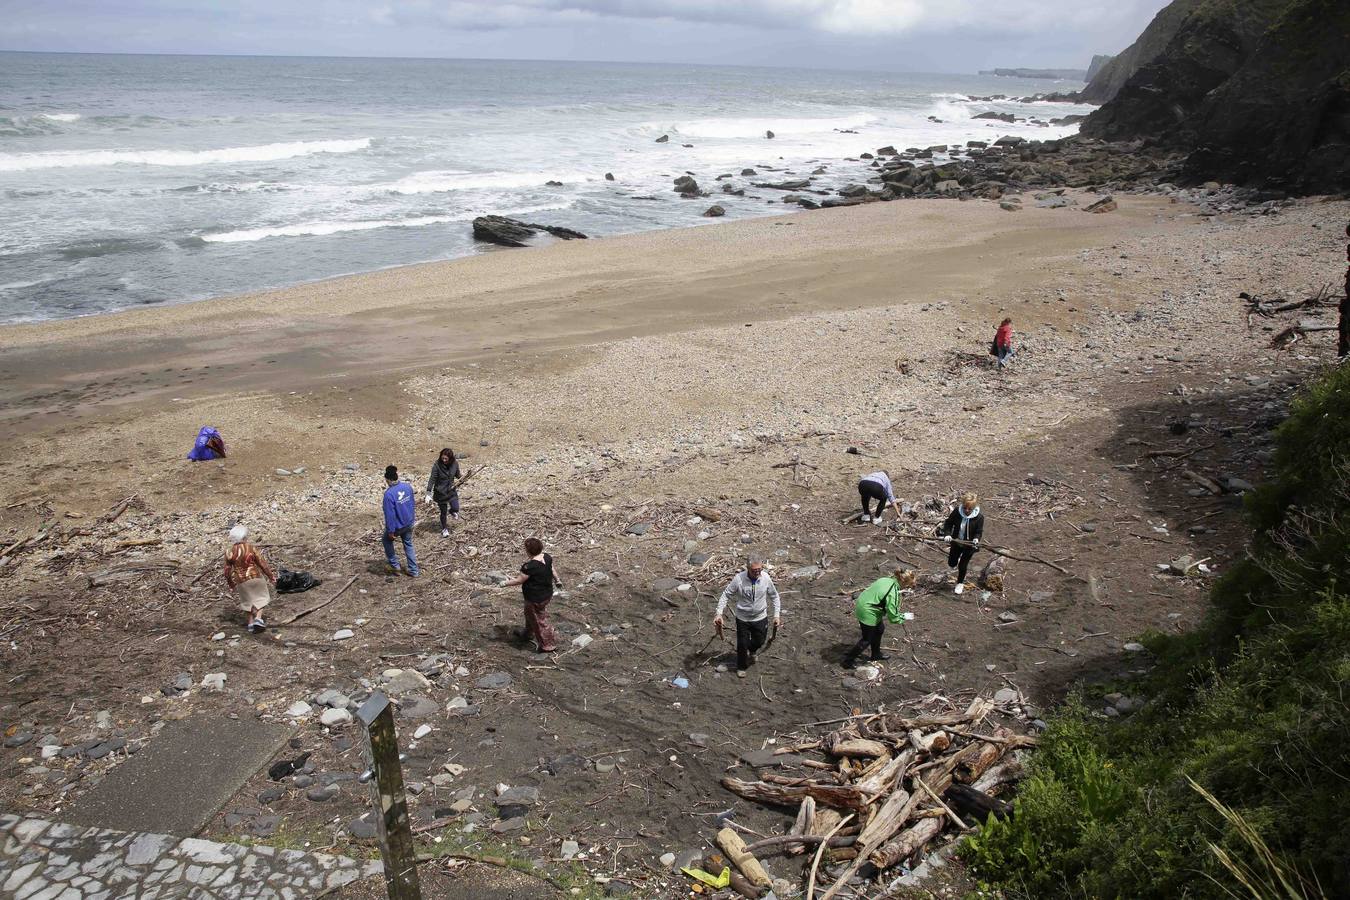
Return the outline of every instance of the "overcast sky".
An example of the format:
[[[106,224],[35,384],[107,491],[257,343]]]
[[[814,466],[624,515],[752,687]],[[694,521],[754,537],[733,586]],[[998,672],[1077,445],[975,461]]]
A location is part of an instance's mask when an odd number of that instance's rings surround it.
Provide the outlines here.
[[[558,0],[0,0],[0,49],[17,50],[600,60],[766,65],[963,73],[998,66],[1045,66],[1085,68],[1093,53],[1116,53],[1130,43],[1167,0]]]

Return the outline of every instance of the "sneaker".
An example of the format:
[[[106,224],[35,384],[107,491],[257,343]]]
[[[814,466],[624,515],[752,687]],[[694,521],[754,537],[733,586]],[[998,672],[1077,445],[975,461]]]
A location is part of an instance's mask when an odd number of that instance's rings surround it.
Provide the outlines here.
[[[860,520],[860,524],[869,524],[872,520],[869,515],[863,515]]]
[[[460,513],[456,512],[451,514],[451,517],[455,520],[459,520],[462,518],[461,517]]]
[[[266,624],[262,618],[258,616],[253,623],[253,633],[260,633],[266,630]]]
[[[882,662],[887,661],[891,658],[885,654],[879,654],[881,655],[872,656],[870,659],[871,662]]]
[[[744,670],[738,670],[736,674],[738,678],[746,678],[748,673]]]
[[[253,619],[248,622],[246,627],[249,632],[253,634],[260,633],[264,627],[260,619]]]
[[[416,571],[408,570],[407,575],[412,578],[418,578],[420,575],[420,571]]]
[[[448,528],[443,528],[441,534],[441,538],[446,538],[450,536],[450,532],[449,532]]]
[[[958,582],[954,587],[954,594],[959,595],[963,593],[964,589],[964,582]]]

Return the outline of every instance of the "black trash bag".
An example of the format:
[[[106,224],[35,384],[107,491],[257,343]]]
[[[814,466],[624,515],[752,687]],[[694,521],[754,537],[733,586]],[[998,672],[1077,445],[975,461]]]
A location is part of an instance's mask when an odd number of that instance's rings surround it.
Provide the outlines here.
[[[281,567],[279,571],[276,583],[276,589],[279,594],[305,592],[321,584],[321,580],[317,579],[308,572],[294,572]]]

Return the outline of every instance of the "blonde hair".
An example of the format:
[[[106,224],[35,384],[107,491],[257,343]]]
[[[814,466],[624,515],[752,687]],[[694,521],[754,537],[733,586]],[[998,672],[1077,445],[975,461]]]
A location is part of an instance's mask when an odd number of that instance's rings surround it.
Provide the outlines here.
[[[913,570],[896,568],[893,573],[893,577],[901,589],[908,589],[913,587],[917,582],[917,578],[916,574]]]
[[[960,496],[961,505],[967,505],[974,506],[978,504],[978,495],[973,492],[966,492]]]

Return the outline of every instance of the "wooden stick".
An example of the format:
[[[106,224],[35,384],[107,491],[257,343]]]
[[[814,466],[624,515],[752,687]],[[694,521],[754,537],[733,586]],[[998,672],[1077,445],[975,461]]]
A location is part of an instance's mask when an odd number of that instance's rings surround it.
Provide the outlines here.
[[[760,887],[769,887],[773,882],[767,872],[751,852],[749,852],[744,841],[732,828],[724,827],[716,834],[716,843],[725,852],[727,856],[746,877],[753,884]]]
[[[921,777],[914,780],[941,808],[956,826],[962,831],[970,830],[966,825],[951,809],[926,783]]]
[[[852,813],[844,818],[825,836],[817,850],[810,871],[808,885],[807,900],[814,900],[815,881],[820,861],[831,838],[849,821],[854,817]]]
[[[313,606],[303,610],[282,621],[275,623],[277,626],[290,624],[323,608],[330,604],[340,597],[354,582],[358,576],[354,574],[337,592],[327,599]]]
[[[1027,556],[1021,556],[1016,554],[1009,549],[987,544],[976,544],[972,542],[953,538],[950,543],[955,545],[983,549],[996,555],[1019,561],[1039,563],[1054,569],[1067,576],[1073,574],[1057,564],[1033,555]],[[913,534],[908,532],[900,531],[902,537],[932,544],[947,544],[943,539]]]

